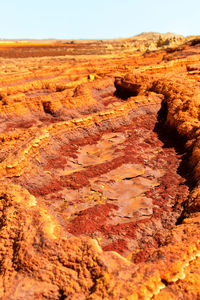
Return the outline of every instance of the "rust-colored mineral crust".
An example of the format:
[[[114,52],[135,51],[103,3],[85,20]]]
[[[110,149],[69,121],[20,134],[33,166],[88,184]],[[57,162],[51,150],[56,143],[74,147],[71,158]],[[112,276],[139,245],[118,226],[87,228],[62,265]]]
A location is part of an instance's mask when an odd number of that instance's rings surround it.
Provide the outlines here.
[[[146,34],[130,39],[122,40],[31,43],[0,43],[0,240],[0,296],[1,300],[66,299],[199,299],[200,295],[200,127],[199,115],[200,95],[200,38],[187,39],[170,35]]]

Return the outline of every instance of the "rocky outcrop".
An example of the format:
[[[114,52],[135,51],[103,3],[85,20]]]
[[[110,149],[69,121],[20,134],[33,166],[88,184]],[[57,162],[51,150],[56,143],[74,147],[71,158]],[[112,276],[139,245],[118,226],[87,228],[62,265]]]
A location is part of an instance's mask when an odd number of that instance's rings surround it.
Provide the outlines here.
[[[112,41],[108,50],[99,55],[100,41],[89,45],[77,42],[66,46],[76,48],[76,53],[86,54],[85,48],[91,56],[50,56],[56,48],[44,47],[49,56],[43,57],[44,50],[36,45],[26,45],[27,56],[37,52],[37,57],[15,59],[11,58],[19,55],[19,48],[10,46],[7,53],[3,45],[1,50],[7,58],[1,58],[0,85],[0,268],[0,298],[6,299],[197,299],[199,292],[199,255],[200,251],[199,228],[200,217],[199,202],[199,67],[200,50],[197,42],[189,42],[180,47],[128,56],[127,46],[117,51],[121,41]]]

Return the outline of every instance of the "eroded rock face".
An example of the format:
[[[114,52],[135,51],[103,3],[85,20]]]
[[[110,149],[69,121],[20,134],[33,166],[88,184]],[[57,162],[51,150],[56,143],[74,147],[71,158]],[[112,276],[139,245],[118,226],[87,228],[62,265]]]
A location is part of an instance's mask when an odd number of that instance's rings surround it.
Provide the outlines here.
[[[200,125],[199,121],[200,81],[199,67],[200,49],[198,39],[176,48],[128,56],[127,47],[122,47],[122,41],[110,42],[111,49],[102,42],[99,49],[99,42],[88,45],[78,43],[63,45],[27,46],[25,58],[16,59],[12,58],[19,55],[19,49],[11,46],[7,52],[4,45],[0,51],[5,58],[1,58],[0,85],[0,231],[0,298],[5,299],[177,299],[199,299],[199,255],[200,251],[199,228],[200,217],[199,196],[199,141]],[[72,47],[77,50],[72,56],[52,56],[57,46],[70,53]],[[158,36],[159,46],[166,41]],[[37,57],[30,58],[32,50]],[[44,52],[50,55],[42,57]],[[79,53],[88,55],[73,55]]]

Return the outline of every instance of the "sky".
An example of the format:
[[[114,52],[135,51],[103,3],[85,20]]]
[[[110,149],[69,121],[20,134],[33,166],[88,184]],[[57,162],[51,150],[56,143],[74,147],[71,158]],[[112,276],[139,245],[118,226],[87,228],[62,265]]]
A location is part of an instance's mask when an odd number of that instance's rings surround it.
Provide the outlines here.
[[[200,35],[200,0],[103,0],[0,0],[0,9],[1,13],[0,22],[0,39],[47,39],[51,38],[60,39],[94,39],[130,37],[143,32],[158,32],[162,33],[171,32],[184,35]]]

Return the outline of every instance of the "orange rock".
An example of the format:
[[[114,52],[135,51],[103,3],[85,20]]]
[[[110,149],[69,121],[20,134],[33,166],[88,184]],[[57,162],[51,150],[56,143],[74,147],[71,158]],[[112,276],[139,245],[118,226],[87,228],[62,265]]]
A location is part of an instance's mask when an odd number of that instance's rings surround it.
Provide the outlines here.
[[[200,128],[199,118],[200,86],[199,64],[200,50],[198,37],[190,41],[182,37],[154,34],[144,34],[131,39],[122,40],[33,43],[10,44],[0,43],[0,56],[4,57],[0,74],[0,264],[0,299],[198,299],[199,292],[200,241],[199,237],[200,211],[199,181],[200,177],[200,146],[199,142]]]

